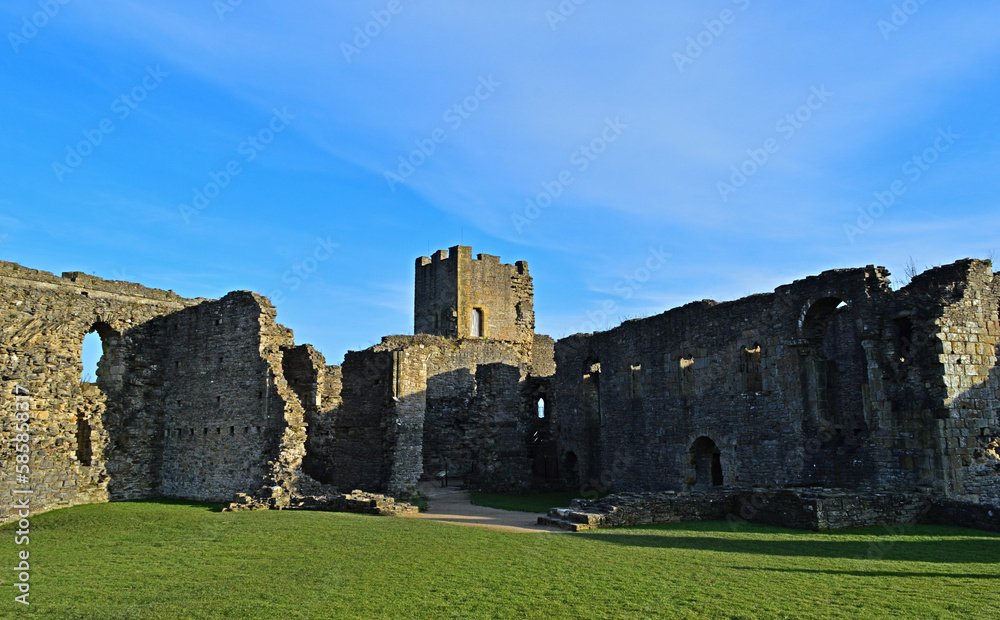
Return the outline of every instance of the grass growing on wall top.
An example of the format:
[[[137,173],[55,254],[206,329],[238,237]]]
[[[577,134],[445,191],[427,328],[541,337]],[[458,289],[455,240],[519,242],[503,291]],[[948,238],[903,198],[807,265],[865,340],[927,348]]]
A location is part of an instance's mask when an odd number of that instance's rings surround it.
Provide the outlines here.
[[[726,522],[679,524],[566,534],[510,534],[413,519],[315,512],[272,511],[221,513],[213,505],[143,502],[82,506],[33,516],[29,547],[14,546],[14,525],[0,529],[0,555],[3,559],[0,617],[20,617],[26,610],[12,600],[16,551],[27,548],[31,554],[31,616],[62,618],[426,618],[560,618],[603,617],[752,618],[994,618],[1000,586],[1000,535],[953,528],[917,525],[898,535],[883,535],[884,527],[837,533],[812,533],[748,524],[735,533]]]

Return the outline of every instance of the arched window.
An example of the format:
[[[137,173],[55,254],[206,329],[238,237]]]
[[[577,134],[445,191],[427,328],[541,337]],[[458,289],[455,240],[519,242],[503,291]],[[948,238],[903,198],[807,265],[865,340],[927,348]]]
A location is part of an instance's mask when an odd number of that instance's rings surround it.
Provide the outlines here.
[[[539,398],[537,402],[537,416],[539,419],[543,419],[546,417],[545,402],[544,398]]]
[[[470,323],[470,337],[483,337],[484,333],[484,317],[482,309],[478,308],[474,308],[471,310]]]
[[[103,354],[103,345],[101,337],[95,329],[85,335],[82,347],[82,360],[83,368],[80,381],[90,383],[96,383],[98,374],[98,366]]]

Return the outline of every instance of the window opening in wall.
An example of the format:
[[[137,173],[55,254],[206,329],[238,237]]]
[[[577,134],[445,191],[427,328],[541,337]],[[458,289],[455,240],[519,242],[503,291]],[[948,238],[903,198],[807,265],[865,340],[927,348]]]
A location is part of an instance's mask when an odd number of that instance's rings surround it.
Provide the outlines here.
[[[235,435],[235,427],[233,426],[231,426],[229,430],[230,437]]]
[[[81,359],[83,366],[83,370],[79,381],[90,383],[96,383],[99,375],[99,364],[104,352],[104,348],[102,339],[98,332],[93,329],[84,336]]]
[[[546,416],[545,406],[545,402],[544,398],[539,398],[537,402],[537,417],[540,419],[544,419]]]
[[[92,462],[91,428],[89,422],[84,415],[77,416],[77,445],[76,456],[78,461],[85,466],[90,466]]]
[[[760,345],[755,343],[751,348],[743,347],[743,361],[746,392],[751,393],[762,392],[761,349]]]
[[[483,320],[484,318],[482,309],[478,308],[473,308],[471,311],[470,333],[471,337],[483,337]]]
[[[630,390],[631,398],[638,399],[642,397],[642,367],[640,363],[630,365]]]
[[[582,378],[584,417],[585,424],[590,427],[595,427],[601,425],[601,404],[600,387],[601,365],[598,361],[587,365],[586,370]]]
[[[692,355],[687,355],[680,358],[679,363],[679,384],[681,396],[689,397],[694,395],[694,369],[695,361]]]

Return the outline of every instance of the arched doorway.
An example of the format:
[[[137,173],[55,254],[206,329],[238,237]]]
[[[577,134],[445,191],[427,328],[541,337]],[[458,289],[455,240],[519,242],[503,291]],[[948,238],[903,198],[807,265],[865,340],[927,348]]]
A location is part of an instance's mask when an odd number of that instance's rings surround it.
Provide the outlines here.
[[[694,489],[703,490],[723,486],[724,478],[721,460],[721,453],[715,442],[708,437],[703,436],[696,439],[690,448],[691,462],[694,469]]]

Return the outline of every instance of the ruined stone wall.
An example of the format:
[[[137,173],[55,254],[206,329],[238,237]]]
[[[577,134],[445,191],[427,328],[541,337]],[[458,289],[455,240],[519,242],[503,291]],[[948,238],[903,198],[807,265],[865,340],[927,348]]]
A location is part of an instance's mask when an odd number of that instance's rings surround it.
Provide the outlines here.
[[[329,482],[343,489],[354,486],[400,494],[412,493],[421,477],[432,478],[447,466],[451,479],[463,479],[469,484],[486,488],[527,488],[531,470],[529,449],[532,410],[523,388],[529,367],[516,347],[488,339],[452,339],[423,335],[384,337],[383,342],[366,351],[349,353],[343,368],[342,405],[332,415],[337,421]]]
[[[526,356],[530,350],[534,336],[533,286],[526,262],[518,262],[514,265],[501,264],[498,257],[480,253],[474,260],[469,246],[456,246],[447,251],[437,251],[432,258],[422,257],[416,261],[414,333],[436,335],[452,338],[462,338],[471,336],[472,313],[478,310],[483,318],[482,337],[520,344]]]
[[[295,346],[282,347],[283,356],[282,361],[284,376],[302,404],[307,431],[305,447],[306,454],[303,460],[303,471],[317,480],[326,478],[323,457],[332,448],[330,444],[333,430],[330,421],[329,411],[339,406],[340,390],[339,367],[326,365],[324,356],[309,344]]]
[[[107,425],[107,402],[123,402],[125,407],[139,406],[144,395],[130,387],[135,378],[125,373],[131,339],[136,330],[152,319],[198,303],[166,291],[146,288],[132,283],[108,281],[77,272],[65,273],[63,277],[0,261],[0,391],[3,395],[3,412],[0,430],[0,459],[5,469],[0,476],[0,521],[8,520],[12,488],[31,488],[33,511],[108,500],[109,490],[130,497],[149,497],[157,491],[153,477],[157,438],[144,428],[129,428],[129,432],[141,438],[121,468],[108,463],[108,455],[117,453],[120,434]],[[30,461],[26,484],[18,482],[13,469],[15,427],[14,394],[17,385],[28,389]],[[81,382],[83,336],[95,329],[102,335],[105,351],[96,385]]]
[[[531,374],[535,377],[549,377],[555,374],[555,342],[553,338],[547,335],[535,334],[533,341],[531,363]]]
[[[556,343],[556,372],[551,388],[560,462],[566,484],[581,489],[652,491],[777,484],[857,487],[896,475],[897,467],[871,435],[886,432],[872,421],[880,415],[869,375],[881,373],[869,357],[870,340],[880,334],[879,306],[891,298],[886,271],[870,268],[827,272],[777,289],[774,294],[756,295],[730,303],[698,302],[646,319],[629,321],[609,332],[572,336]]]
[[[322,460],[322,467],[327,475],[319,481],[335,486],[342,491],[358,489],[381,491],[386,488],[387,474],[385,466],[385,421],[390,420],[394,413],[394,361],[391,352],[371,348],[363,351],[351,351],[346,354],[341,368],[342,378],[341,404],[324,414],[328,431],[328,444],[332,447]]]
[[[162,466],[159,495],[207,501],[231,501],[237,493],[254,492],[263,485],[273,483],[281,467],[291,470],[297,469],[305,437],[302,406],[284,375],[283,357],[295,355],[291,331],[274,322],[274,308],[264,299],[247,292],[238,292],[167,316],[144,327],[144,338],[159,351],[150,365],[128,367],[129,374],[152,377],[152,381],[144,382],[145,404],[130,413],[136,428],[162,428]],[[303,395],[314,408],[315,391],[303,390]]]
[[[33,511],[100,501],[169,497],[228,502],[238,492],[253,493],[263,485],[294,484],[299,475],[305,440],[304,413],[297,397],[283,377],[283,351],[292,345],[292,333],[275,322],[275,310],[266,299],[246,292],[231,293],[219,301],[193,300],[130,283],[110,282],[74,271],[61,277],[0,262],[2,348],[0,354],[4,403],[2,455],[6,464],[13,462],[14,391],[27,391],[30,402],[30,473],[24,482],[4,471],[0,497],[10,499],[13,487],[33,490]],[[104,350],[95,384],[80,382],[82,337],[92,330],[100,334]],[[4,500],[1,512],[13,504]]]
[[[939,397],[936,420],[931,420],[935,434],[933,482],[938,490],[959,501],[990,503],[1000,507],[1000,462],[994,441],[1000,437],[1000,370],[997,366],[997,348],[1000,337],[996,280],[989,261],[963,261],[928,274],[926,278],[914,279],[913,286],[921,286],[937,293],[941,310],[933,337],[937,364],[930,365],[937,376],[933,393]]]

